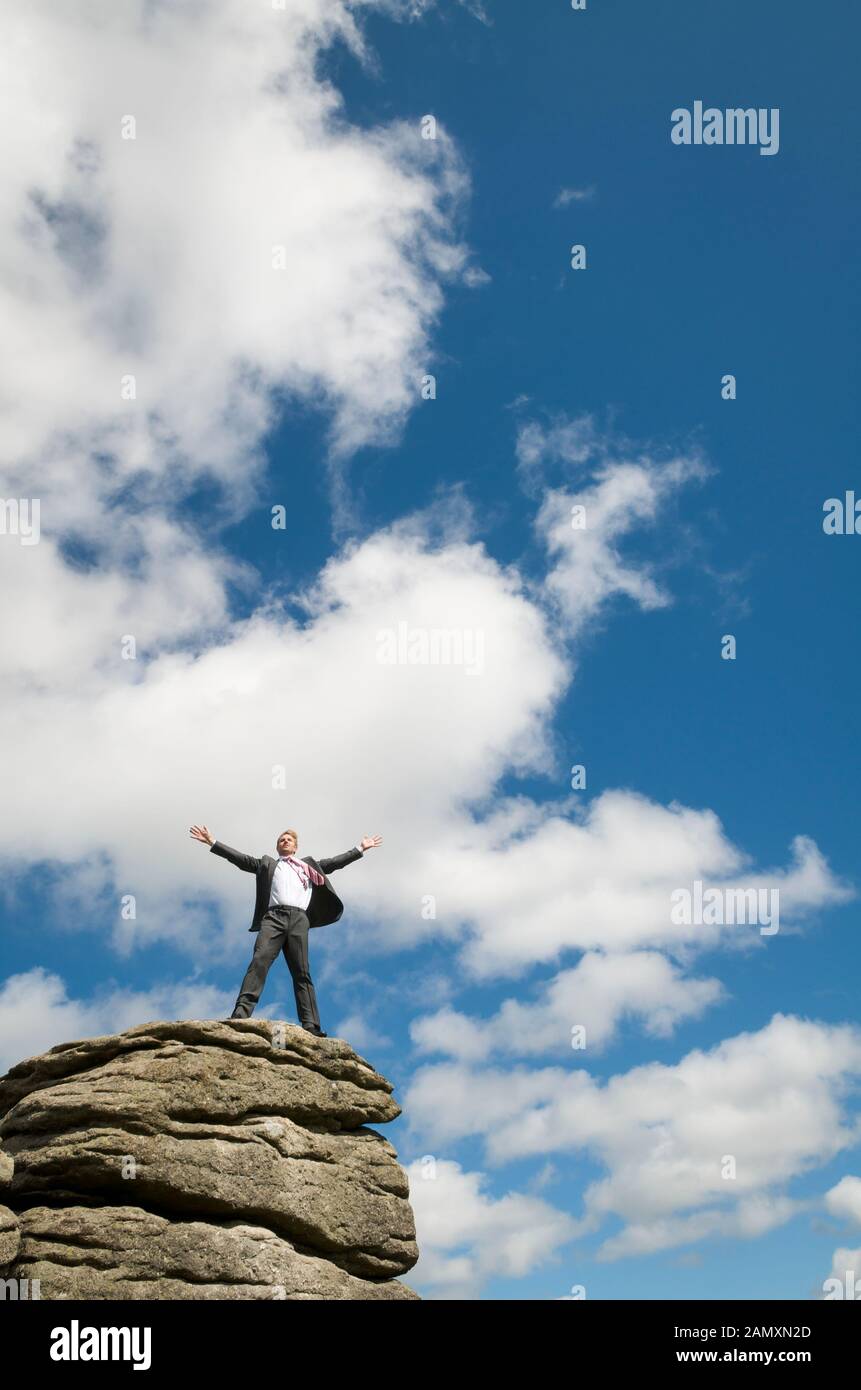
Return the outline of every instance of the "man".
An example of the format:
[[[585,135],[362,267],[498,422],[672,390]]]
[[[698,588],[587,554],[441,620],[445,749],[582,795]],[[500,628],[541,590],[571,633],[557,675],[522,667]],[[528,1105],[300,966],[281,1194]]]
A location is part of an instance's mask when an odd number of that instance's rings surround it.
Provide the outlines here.
[[[265,855],[259,859],[231,848],[215,839],[206,826],[191,826],[190,836],[210,846],[212,852],[256,876],[256,903],[250,931],[258,933],[253,956],[244,979],[231,1018],[248,1018],[257,1004],[269,969],[282,949],[292,976],[297,1012],[302,1026],[316,1036],[323,1037],[313,982],[309,971],[308,928],[319,927],[339,920],[344,906],[332,888],[327,875],[363,856],[365,852],[381,844],[381,836],[367,836],[348,852],[319,862],[309,856],[297,859],[298,837],[296,830],[285,830],[276,841],[278,859]]]

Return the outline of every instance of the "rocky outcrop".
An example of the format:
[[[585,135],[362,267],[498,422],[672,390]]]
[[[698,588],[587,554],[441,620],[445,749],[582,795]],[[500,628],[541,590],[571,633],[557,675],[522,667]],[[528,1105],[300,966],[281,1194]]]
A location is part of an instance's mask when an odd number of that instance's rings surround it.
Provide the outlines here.
[[[194,1298],[415,1299],[419,1296],[397,1280],[418,1258],[407,1178],[389,1141],[367,1125],[386,1123],[400,1115],[390,1084],[341,1039],[319,1039],[294,1025],[255,1020],[164,1022],[142,1025],[121,1034],[62,1045],[13,1067],[0,1081],[0,1276],[40,1281],[41,1298]]]

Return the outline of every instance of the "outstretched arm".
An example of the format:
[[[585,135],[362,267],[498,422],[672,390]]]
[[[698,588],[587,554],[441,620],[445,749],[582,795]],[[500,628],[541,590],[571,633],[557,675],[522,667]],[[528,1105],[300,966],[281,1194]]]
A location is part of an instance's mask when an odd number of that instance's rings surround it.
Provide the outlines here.
[[[260,860],[252,856],[236,850],[217,841],[206,826],[191,826],[190,835],[197,840],[210,846],[210,851],[221,857],[225,858],[242,870],[247,872],[256,873],[260,864]]]
[[[322,872],[328,874],[350,863],[363,856],[364,852],[380,845],[383,837],[377,836],[365,836],[355,848],[343,854],[319,861]]]

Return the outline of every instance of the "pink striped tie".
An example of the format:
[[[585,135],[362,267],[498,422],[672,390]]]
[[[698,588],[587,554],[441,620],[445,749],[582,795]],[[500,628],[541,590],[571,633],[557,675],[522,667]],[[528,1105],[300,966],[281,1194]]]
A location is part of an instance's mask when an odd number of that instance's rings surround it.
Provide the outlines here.
[[[315,868],[303,861],[293,856],[284,856],[285,860],[290,864],[299,875],[302,880],[305,887],[308,887],[309,879],[317,886],[322,886],[324,882],[323,875]]]

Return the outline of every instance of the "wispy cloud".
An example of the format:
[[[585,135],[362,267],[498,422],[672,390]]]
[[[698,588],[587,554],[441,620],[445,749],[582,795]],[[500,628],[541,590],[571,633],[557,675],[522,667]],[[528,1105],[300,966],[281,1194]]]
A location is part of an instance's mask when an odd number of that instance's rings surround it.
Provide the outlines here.
[[[593,185],[584,188],[562,187],[553,202],[553,207],[558,209],[569,205],[573,202],[591,201],[595,197],[596,189]]]

